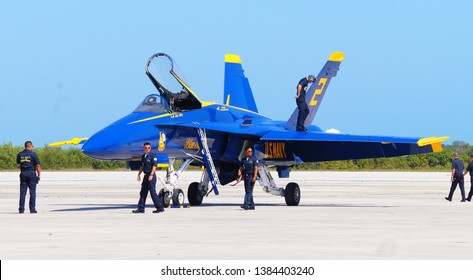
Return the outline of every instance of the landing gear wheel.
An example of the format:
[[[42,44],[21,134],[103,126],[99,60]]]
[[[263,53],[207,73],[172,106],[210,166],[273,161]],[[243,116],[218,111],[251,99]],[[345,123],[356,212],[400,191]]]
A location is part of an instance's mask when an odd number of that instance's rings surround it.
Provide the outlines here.
[[[190,184],[188,190],[188,198],[190,205],[195,206],[201,205],[202,201],[203,201],[203,197],[199,189],[199,184],[198,182],[194,182]]]
[[[180,206],[184,204],[185,197],[184,196],[184,191],[183,193],[182,189],[174,189],[172,199],[174,207],[175,206]]]
[[[299,186],[297,183],[292,182],[288,184],[287,185],[285,191],[285,200],[287,205],[290,206],[296,206],[299,204],[301,196],[301,194]]]
[[[165,208],[169,207],[171,198],[169,194],[169,192],[165,192],[164,189],[161,189],[158,195],[158,196],[162,203],[164,208]]]

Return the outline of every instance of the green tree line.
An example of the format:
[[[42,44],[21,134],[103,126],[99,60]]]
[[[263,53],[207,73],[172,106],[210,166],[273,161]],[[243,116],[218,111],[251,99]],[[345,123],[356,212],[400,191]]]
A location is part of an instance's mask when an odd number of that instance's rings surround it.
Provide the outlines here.
[[[462,141],[455,141],[450,145],[443,145],[443,151],[438,153],[432,153],[391,158],[366,159],[358,160],[348,160],[312,163],[303,163],[293,168],[293,170],[352,170],[356,171],[369,170],[447,170],[451,169],[452,153],[457,151],[460,155],[460,159],[467,163],[469,159],[469,155],[473,153],[473,146]],[[86,169],[105,170],[122,169],[126,168],[126,162],[122,161],[105,161],[93,159],[86,156],[77,148],[64,149],[56,147],[43,146],[34,150],[38,155],[41,161],[41,167],[45,170]],[[10,143],[0,145],[0,170],[17,170],[16,155],[24,148],[19,146],[14,146]]]
[[[93,159],[86,156],[77,148],[63,149],[59,147],[50,147],[46,145],[42,148],[35,148],[34,150],[37,154],[41,162],[41,169],[46,170],[85,169],[108,170],[126,168],[126,162],[122,161],[106,161]],[[18,153],[24,149],[24,147],[14,146],[10,143],[0,145],[0,170],[17,170],[16,157]]]

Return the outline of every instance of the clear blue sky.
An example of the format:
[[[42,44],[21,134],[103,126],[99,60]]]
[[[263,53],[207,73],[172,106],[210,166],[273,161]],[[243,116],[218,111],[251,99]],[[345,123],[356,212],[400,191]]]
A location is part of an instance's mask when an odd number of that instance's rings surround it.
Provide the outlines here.
[[[299,79],[308,74],[317,74],[332,51],[344,51],[345,58],[337,77],[333,79],[314,122],[324,130],[334,128],[344,133],[367,135],[410,136],[450,136],[448,143],[459,139],[473,144],[472,118],[473,76],[473,1],[261,1],[27,1],[3,1],[0,5],[0,119],[0,144],[10,142],[18,146],[29,139],[38,146],[75,137],[87,137],[133,110],[144,97],[156,91],[145,74],[145,62],[154,52],[166,52],[176,60],[193,89],[203,100],[222,102],[223,88],[224,53],[240,54],[260,112],[273,119],[286,120],[295,108],[295,87]]]

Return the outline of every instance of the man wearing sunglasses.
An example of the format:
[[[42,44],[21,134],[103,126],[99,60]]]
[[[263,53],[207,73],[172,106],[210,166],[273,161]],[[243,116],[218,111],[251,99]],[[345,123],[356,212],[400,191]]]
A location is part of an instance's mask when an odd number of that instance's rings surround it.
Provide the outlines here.
[[[156,192],[156,168],[158,163],[156,155],[153,153],[151,153],[151,146],[149,142],[145,142],[143,146],[144,152],[141,159],[141,166],[138,173],[137,178],[138,181],[141,181],[141,173],[145,174],[141,185],[140,198],[138,204],[138,209],[131,211],[134,213],[144,213],[145,211],[146,199],[149,191],[156,210],[152,213],[159,213],[164,212],[164,207]]]

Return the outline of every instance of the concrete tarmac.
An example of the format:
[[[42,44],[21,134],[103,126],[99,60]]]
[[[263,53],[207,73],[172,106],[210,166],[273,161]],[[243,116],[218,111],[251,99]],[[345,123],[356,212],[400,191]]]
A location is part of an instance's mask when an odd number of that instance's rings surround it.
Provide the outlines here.
[[[148,196],[146,214],[132,214],[138,200],[140,185],[136,180],[137,172],[126,171],[122,172],[43,172],[37,193],[37,214],[18,214],[19,181],[17,172],[0,172],[0,256],[1,260],[24,259],[42,260],[59,259],[165,259],[169,260],[210,259],[265,259],[376,260],[397,259],[404,260],[421,259],[436,260],[473,258],[473,203],[460,203],[460,190],[456,190],[453,203],[445,200],[450,184],[449,172],[292,172],[290,179],[275,179],[279,186],[284,186],[289,182],[298,182],[303,196],[298,207],[287,207],[283,198],[264,193],[259,185],[255,186],[254,199],[257,206],[256,211],[243,211],[239,206],[243,200],[243,185],[221,187],[219,197],[212,194],[201,205],[188,208],[170,208],[161,214],[153,214],[154,207]],[[179,181],[185,193],[189,184],[200,179],[201,172],[185,172]],[[468,193],[470,184],[468,175],[465,184]],[[159,170],[158,175],[163,176],[164,172]]]

